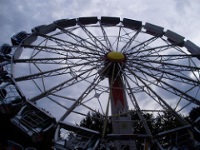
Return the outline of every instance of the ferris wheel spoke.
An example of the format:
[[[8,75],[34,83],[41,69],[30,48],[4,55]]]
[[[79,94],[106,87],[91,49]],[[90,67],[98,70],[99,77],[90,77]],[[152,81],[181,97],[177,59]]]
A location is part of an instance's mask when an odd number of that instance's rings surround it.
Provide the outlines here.
[[[79,43],[84,47],[90,47],[91,46],[95,49],[97,50],[95,51],[99,51],[98,52],[103,54],[103,52],[101,48],[99,47],[97,46],[99,45],[94,44],[86,39],[85,39],[81,37],[76,34],[75,34],[69,30],[64,29],[62,28],[58,28],[65,33],[70,37],[76,41],[78,43]]]
[[[69,84],[63,85],[62,88],[56,91],[51,92],[54,93],[58,92],[63,89],[66,89],[72,86],[77,84],[78,83],[83,83],[81,82],[85,81],[90,84],[91,84],[91,81],[87,81],[87,79],[92,77],[95,78],[96,77],[96,73],[91,74],[92,70],[86,70],[87,73],[85,73],[86,75],[86,77],[81,77],[80,75],[79,79],[80,78],[78,81],[77,78],[75,78],[76,80],[73,81]],[[73,76],[75,77],[77,76]]]
[[[137,30],[133,36],[127,41],[123,47],[122,46],[121,52],[125,52],[124,53],[128,52],[131,45],[135,40],[140,32],[141,32],[141,29],[140,29],[138,30]]]
[[[118,35],[117,33],[116,39],[113,44],[116,43],[116,48],[114,49],[118,52],[121,51],[119,52],[123,52],[122,48],[123,50],[123,46],[124,47],[129,44],[131,45],[131,39],[133,40],[134,35],[136,39],[137,36],[135,35],[138,33],[133,33],[135,34],[131,36],[130,34],[133,32],[130,33],[126,31],[123,27],[119,26],[118,29],[119,27]],[[119,46],[120,44],[120,48]],[[126,53],[125,51],[124,53]],[[123,32],[125,33],[122,33]],[[122,44],[123,43],[125,44]]]
[[[104,39],[106,43],[107,49],[109,49],[111,52],[113,49],[113,48],[108,36],[104,28],[104,27],[100,21],[100,26]]]
[[[61,46],[66,47],[66,46],[68,47],[77,49],[75,48],[83,48],[89,51],[90,52],[94,53],[92,54],[96,53],[94,54],[99,55],[96,51],[96,50],[92,48],[87,46],[81,45],[80,44],[69,41],[64,40],[59,38],[50,36],[43,34],[38,34],[41,36],[51,41],[56,43],[57,45],[63,47]],[[75,49],[74,51],[76,51]]]
[[[74,48],[76,47],[69,47],[63,46],[63,48],[61,48],[55,47],[55,45],[51,47],[48,45],[49,46],[44,46],[38,45],[40,46],[34,45],[23,45],[24,48],[31,48],[35,50],[37,50],[43,52],[49,53],[56,54],[63,56],[64,55],[65,57],[66,55],[67,57],[66,52],[71,54],[72,53],[77,54],[81,55],[80,54],[88,56],[102,56],[97,53],[88,51],[84,51],[77,49]]]
[[[177,103],[177,104],[174,108],[174,110],[178,113],[180,113],[183,109],[187,109],[189,105],[193,104],[190,102],[189,102],[179,108],[177,107],[181,105],[178,104],[180,103],[182,99],[180,97],[179,103]]]
[[[149,89],[150,89],[149,85],[148,84],[144,82],[146,84],[141,84],[139,79],[138,81],[138,78],[140,77],[136,76],[135,76],[137,74],[134,74],[134,76],[132,77],[133,73],[132,75],[133,71],[130,72],[131,76],[127,74],[123,75],[126,76],[127,79],[129,79],[129,81],[133,83],[139,87],[134,88],[133,86],[131,89],[128,89],[132,91],[130,92],[134,94],[135,93],[144,92],[152,98],[152,100],[153,100],[157,103],[164,109],[166,108],[162,102],[155,96],[157,95],[153,95]],[[149,86],[148,87],[147,89],[145,85]],[[154,111],[156,110],[152,110],[150,111]]]
[[[70,109],[64,105],[49,97],[46,97],[49,99],[53,102],[66,110]],[[89,115],[87,114],[85,114],[78,111],[73,110],[72,112],[79,115],[86,117]]]
[[[181,104],[180,106],[180,102],[183,101],[184,101],[184,103],[185,103],[185,99],[184,98],[183,96],[179,94],[179,95],[176,93],[171,91],[167,88],[162,88],[164,87],[158,84],[160,81],[160,80],[156,82],[155,81],[151,81],[147,79],[148,77],[147,78],[143,78],[140,76],[141,79],[147,82],[148,82],[149,87],[150,85],[154,85],[162,89],[164,89],[170,93],[174,93],[173,94],[178,96],[180,97],[178,101],[179,102],[175,102],[175,101],[173,102],[177,104],[176,105],[173,109],[177,111],[175,112],[179,112],[191,104],[193,103],[190,101],[186,104],[185,104]],[[186,93],[193,90],[193,89],[197,87],[195,86],[192,87],[186,91],[184,92]],[[179,105],[179,110],[177,110],[177,109]],[[140,85],[136,82],[138,86]],[[152,74],[151,78],[153,76]],[[142,89],[143,92],[143,87]],[[144,87],[146,86],[142,86]]]
[[[176,45],[172,44],[170,45],[169,43],[168,45],[164,45],[156,47],[153,47],[142,50],[144,52],[145,52],[144,56],[150,57],[154,55],[158,55],[159,57],[162,56],[162,53],[170,51],[170,49],[175,48],[176,48]],[[182,52],[182,51],[179,53],[184,54],[186,54]],[[175,54],[174,56],[176,56]],[[179,56],[180,58],[180,55]]]
[[[180,98],[177,104],[174,108],[174,110],[176,110],[178,112],[182,111],[184,109],[188,108],[189,105],[194,104],[191,102],[190,101],[185,104],[183,104],[180,108],[180,105],[179,105],[181,101],[182,101],[182,96],[180,96]],[[195,87],[192,87],[186,91],[186,93],[193,90]],[[198,93],[200,89],[200,88],[199,86],[198,91],[197,93]],[[195,97],[196,99],[197,95],[197,94],[193,97]],[[178,107],[179,106],[179,109]]]
[[[166,75],[168,78],[168,80],[171,76],[171,80],[177,81],[180,82],[184,81],[185,83],[185,81],[189,84],[194,85],[198,85],[200,81],[197,78],[193,79],[189,76],[189,72],[190,73],[196,74],[193,72],[197,72],[197,70],[200,70],[196,68],[198,67],[192,67],[180,65],[176,65],[168,63],[166,64],[168,65],[162,65],[165,64],[167,63],[164,63],[161,65],[156,67],[148,65],[149,64],[145,65],[145,63],[142,64],[137,62],[136,64],[140,65],[141,66],[145,67],[153,71],[155,71],[159,73],[159,71],[161,75]],[[160,77],[161,79],[161,76]]]
[[[46,91],[46,88],[44,82],[44,77],[41,78],[42,83],[43,91]],[[34,62],[33,64],[37,69],[39,72],[43,72],[42,71]],[[36,82],[33,80],[34,84],[37,86]]]
[[[125,52],[129,55],[135,54],[133,53],[138,52],[139,52],[143,50],[145,50],[143,49],[151,43],[155,41],[158,37],[152,37],[148,39],[147,40],[140,43],[135,46],[128,48],[130,49]],[[133,51],[134,52],[129,52],[129,51]]]
[[[95,100],[93,99],[97,98],[99,100],[97,100],[101,109],[103,116],[105,113],[103,110],[103,109],[102,105],[98,98],[94,95],[92,98],[88,99],[82,100],[83,101],[79,103],[80,105],[81,106],[82,106],[87,109],[93,112],[98,113],[100,112],[96,110],[89,106],[88,103],[89,102],[92,100]],[[61,98],[67,100],[74,101],[75,103],[76,99],[60,95],[58,95],[55,93],[50,94],[59,98]],[[81,79],[79,82],[87,80],[88,77],[89,79],[88,75],[87,77]],[[95,91],[96,89],[95,87],[98,86],[99,86],[98,83],[94,86],[94,89]],[[65,88],[69,86],[64,86],[66,87],[62,87]],[[91,75],[90,77],[93,76],[95,75]],[[65,109],[68,110],[68,109],[69,108]],[[74,84],[76,84],[75,82]]]
[[[186,104],[179,108],[178,107],[178,103],[177,106],[175,108],[176,111],[179,112],[183,110],[184,109],[188,108],[188,106],[194,104],[191,102],[187,102]],[[200,87],[198,87],[198,89],[197,93],[194,97],[196,98],[198,93],[199,93],[200,89]],[[181,96],[179,102],[181,102],[181,98],[182,98]],[[191,90],[190,88],[188,91]]]
[[[147,122],[146,122],[141,110],[139,105],[134,95],[131,90],[131,87],[129,83],[126,78],[125,76],[124,78],[126,83],[125,84],[129,87],[127,87],[129,91],[129,96],[132,102],[135,107],[136,111],[138,115],[138,116],[143,124],[147,134],[151,136],[152,134],[150,130],[148,124],[147,126]]]
[[[108,99],[106,107],[106,111],[104,115],[105,119],[104,119],[102,133],[102,137],[105,137],[106,130],[108,126],[109,110],[110,101],[110,99],[111,101],[110,96],[109,94]]]
[[[156,99],[156,103],[157,101],[159,105],[160,104],[165,110],[169,110],[177,119],[185,125],[189,124],[188,123],[188,122],[184,120],[181,116],[179,116],[173,108],[168,104],[166,102],[161,96],[157,94],[157,93],[154,89],[150,88],[148,84],[147,84],[137,75],[129,68],[128,67],[129,72],[131,72],[137,79],[138,80],[148,89],[144,91],[148,92],[146,93],[152,97],[155,97],[154,100]]]
[[[49,55],[47,56],[54,55],[61,57],[66,56],[66,50],[65,52],[63,48],[61,51],[61,49],[59,50],[55,48],[51,48],[46,45],[46,42],[44,46],[35,46],[31,56],[30,59],[34,58],[41,54],[41,56],[45,54],[44,53]]]
[[[29,101],[34,102],[44,97],[49,95],[54,92],[61,90],[63,87],[63,86],[67,85],[71,85],[73,82],[75,80],[85,74],[88,73],[88,69],[87,71],[80,73],[80,74],[73,77],[69,79],[68,80],[61,83],[55,86],[40,94],[30,99]],[[89,70],[92,70],[96,68],[97,67],[94,67]]]
[[[129,58],[129,62],[133,61],[136,62],[140,62],[144,64],[144,63],[151,64],[152,64],[152,67],[154,63],[156,66],[156,64],[164,67],[164,69],[170,71],[168,70],[181,71],[199,71],[200,69],[199,67],[195,66],[190,66],[184,65],[180,63],[180,64],[173,63],[173,61],[168,60],[167,62],[159,60],[144,60],[134,59],[130,60]]]
[[[159,56],[160,54],[158,53],[160,53],[174,47],[174,45],[161,45],[163,46],[152,47],[154,48],[150,47],[152,48],[147,48],[143,47],[143,49],[138,49],[137,46],[134,50],[133,48],[132,51],[128,53],[125,54],[131,58],[131,55],[133,59],[134,57],[139,58],[143,58],[148,57],[150,56],[151,58],[151,55],[155,54]]]
[[[36,79],[48,77],[51,77],[59,75],[68,74],[71,72],[67,70],[69,69],[67,68],[61,68],[57,69],[49,71],[43,72],[45,71],[38,73],[25,76],[23,76],[15,78],[15,81],[19,82],[24,81]],[[62,70],[62,72],[59,72],[59,70]]]
[[[35,56],[42,52],[45,53],[59,55],[61,55],[62,57],[67,55],[66,54],[67,49],[63,48],[58,48],[54,46],[55,47],[51,46],[53,47],[48,46],[44,45],[46,46],[38,45],[22,45],[24,49],[25,48],[30,48],[32,50],[37,51],[30,59],[34,58],[34,56]],[[71,51],[73,51],[72,49]]]
[[[69,60],[85,60],[89,58],[88,56],[70,56],[66,57],[59,57],[55,58],[57,57],[49,58],[51,57],[45,58],[40,58],[24,59],[14,59],[13,62],[16,63],[33,63],[48,64],[66,64],[66,61]],[[95,57],[94,55],[93,59],[99,59],[99,57]]]
[[[172,78],[168,77],[170,76],[165,76],[162,74],[158,76],[157,75],[159,74],[153,73],[152,72],[147,74],[146,73],[147,72],[149,72],[149,70],[145,71],[143,68],[143,70],[139,68],[137,68],[139,71],[140,72],[145,76],[144,78],[140,76],[141,78],[142,79],[150,83],[151,84],[153,84],[159,87],[164,88],[157,83],[163,82],[161,80],[165,79],[177,82],[183,83],[183,81],[178,81],[174,79],[177,77],[179,76],[176,76]],[[193,85],[193,88],[195,88],[198,84],[197,85],[191,84],[189,85]],[[150,81],[149,78],[149,77],[154,80],[155,81]],[[187,81],[186,83],[188,84]],[[180,78],[182,78],[181,76]],[[147,75],[147,78],[146,76]]]
[[[91,84],[87,87],[85,91],[83,91],[79,98],[74,102],[66,112],[60,119],[59,121],[63,121],[77,106],[83,101],[86,96],[88,96],[88,95],[95,87],[101,80],[100,81],[98,76],[97,78],[94,79],[92,83],[91,81]]]
[[[71,64],[73,65],[67,65],[69,66],[59,68],[46,71],[42,71],[38,73],[32,74],[25,76],[17,77],[16,76],[15,81],[19,82],[22,81],[35,79],[44,77],[48,77],[52,76],[61,75],[69,73],[71,74],[71,70],[70,69],[74,67],[75,64]],[[83,62],[85,63],[80,63],[76,64],[76,67],[81,66],[83,66],[91,64],[91,62]]]
[[[154,71],[157,72],[151,75],[155,75],[153,76],[157,77],[157,81],[159,81],[163,78],[167,78],[168,79],[182,83],[182,82],[186,82],[191,85],[199,85],[200,83],[200,81],[195,80],[187,76],[186,74],[182,73],[182,71],[184,72],[187,70],[183,69],[173,69],[175,68],[167,69],[162,67],[164,66],[156,67],[152,66],[143,64],[136,61],[133,63],[136,64],[139,66],[142,66],[139,68],[143,68],[147,69],[151,72],[152,71]],[[130,65],[131,66],[134,68],[134,66]],[[158,78],[157,76],[156,74],[158,74]],[[177,73],[172,73],[175,72]],[[169,71],[166,71],[167,70]],[[165,74],[165,77],[164,76]]]
[[[71,58],[62,57],[52,58],[48,57],[50,58],[39,58],[25,59],[14,59],[13,62],[16,63],[39,63],[43,64],[41,63],[48,64],[66,64],[66,59],[70,59]],[[73,59],[77,59],[79,58],[75,58]]]
[[[138,60],[151,60],[153,59],[158,60],[162,60],[163,62],[176,60],[191,59],[192,57],[196,57],[196,55],[181,54],[177,55],[163,55],[159,54],[155,55],[148,55],[146,54],[142,56],[137,56]]]
[[[178,96],[182,95],[185,99],[186,100],[194,103],[198,105],[200,105],[200,101],[195,98],[192,96],[186,93],[184,92],[186,91],[182,91],[178,88],[174,86],[173,86],[170,84],[162,80],[160,80],[160,87],[172,93],[173,93]],[[152,78],[155,78],[153,79],[157,80],[157,78],[151,74],[150,74],[146,71],[140,69],[140,68],[136,68],[140,71],[141,71]]]
[[[79,43],[81,42],[78,40],[84,41],[80,43],[84,45],[82,46],[91,47],[91,46],[98,52],[104,54],[105,53],[104,49],[100,48],[97,44],[93,42],[93,43],[89,41],[88,40],[81,37],[76,34],[74,34],[74,33],[67,30],[68,31],[64,30],[65,31],[68,33],[66,34],[70,36]]]
[[[68,101],[75,102],[76,100],[76,99],[65,96],[59,95],[55,93],[52,93],[51,95],[56,97],[59,98],[64,99],[67,103]],[[93,112],[98,113],[98,111],[96,111],[96,110],[81,102],[80,101],[80,105]],[[66,107],[66,105],[62,104],[55,100],[51,98],[51,100],[63,108],[67,110],[70,108]],[[81,113],[81,115],[86,116],[87,116],[87,114]],[[73,110],[72,112],[75,113],[79,114],[78,113],[78,112]]]
[[[119,51],[119,46],[121,37],[121,33],[122,27],[119,27],[118,36],[117,34],[116,43],[116,51]]]
[[[88,34],[88,36],[91,40],[91,42],[92,40],[94,44],[95,43],[97,47],[98,47],[103,50],[104,50],[105,54],[107,52],[109,52],[108,46],[107,48],[96,36],[94,36],[85,26],[81,25],[80,26],[82,29],[86,34],[87,36]],[[99,47],[98,45],[99,44],[103,47]]]

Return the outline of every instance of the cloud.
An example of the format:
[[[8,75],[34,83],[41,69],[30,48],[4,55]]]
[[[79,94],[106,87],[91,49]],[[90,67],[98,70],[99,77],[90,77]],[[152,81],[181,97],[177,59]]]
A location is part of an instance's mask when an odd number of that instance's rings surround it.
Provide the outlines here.
[[[117,0],[91,0],[86,2],[83,0],[74,1],[72,0],[46,0],[42,1],[30,0],[29,1],[23,0],[17,0],[15,1],[9,0],[5,1],[1,1],[0,19],[1,23],[0,27],[1,35],[0,39],[0,43],[6,42],[10,40],[8,40],[13,34],[22,30],[29,31],[30,33],[30,29],[38,25],[47,24],[59,19],[66,18],[73,18],[81,16],[114,16],[125,17],[143,21],[144,23],[149,22],[175,31],[198,43],[197,41],[198,37],[200,31],[195,31],[200,25],[198,17],[200,5],[197,1],[175,1],[171,0],[165,1],[154,0],[150,1],[142,0],[139,1],[135,0],[127,0],[123,1]]]

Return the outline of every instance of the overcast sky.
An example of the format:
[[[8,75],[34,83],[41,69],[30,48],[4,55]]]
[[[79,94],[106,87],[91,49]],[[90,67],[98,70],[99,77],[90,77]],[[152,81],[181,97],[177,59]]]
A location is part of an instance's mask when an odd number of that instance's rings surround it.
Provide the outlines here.
[[[21,31],[25,31],[30,32],[33,27],[44,24],[48,24],[54,21],[59,19],[80,17],[81,16],[118,16],[122,18],[129,18],[142,21],[143,23],[148,22],[164,27],[165,29],[169,29],[174,31],[178,33],[200,46],[200,21],[199,17],[200,11],[200,4],[199,0],[133,0],[0,0],[0,34],[1,32],[0,40],[0,44],[6,43],[10,42],[10,37],[15,33]]]

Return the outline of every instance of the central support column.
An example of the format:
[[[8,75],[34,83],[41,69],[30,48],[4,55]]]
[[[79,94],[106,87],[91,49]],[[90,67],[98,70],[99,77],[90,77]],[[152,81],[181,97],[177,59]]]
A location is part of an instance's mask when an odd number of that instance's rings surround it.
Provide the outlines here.
[[[108,67],[107,73],[109,81],[110,90],[111,98],[111,111],[113,116],[112,119],[113,134],[121,135],[119,134],[125,135],[129,134],[129,135],[133,133],[133,129],[131,121],[131,117],[126,113],[128,110],[128,105],[125,90],[124,81],[123,83],[122,73],[125,63],[125,57],[123,53],[117,52],[111,52],[107,54],[107,61],[112,63],[111,64],[109,68]],[[115,146],[120,150],[126,149],[131,150],[135,150],[136,148],[135,142],[132,140],[124,140],[123,139],[115,141]]]
[[[128,106],[125,94],[123,82],[122,76],[121,76],[123,68],[125,61],[125,57],[123,53],[117,52],[111,52],[107,54],[107,61],[110,62],[111,62],[111,64],[107,70],[108,74],[109,83],[111,96],[112,101],[111,102],[112,115],[121,113],[128,110]]]

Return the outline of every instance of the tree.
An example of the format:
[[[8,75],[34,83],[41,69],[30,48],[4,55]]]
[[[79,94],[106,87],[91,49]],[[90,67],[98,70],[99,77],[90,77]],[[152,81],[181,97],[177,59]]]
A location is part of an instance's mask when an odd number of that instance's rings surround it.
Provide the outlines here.
[[[193,122],[194,121],[199,117],[200,117],[200,107],[195,107],[190,111],[189,116]]]
[[[143,116],[149,128],[152,133],[152,135],[156,135],[159,133],[180,127],[182,126],[180,122],[170,113],[169,112],[165,112],[160,115],[155,117],[154,118],[153,114],[147,113],[143,113]],[[185,131],[182,131],[172,132],[169,134],[164,135],[158,138],[158,139],[160,143],[164,148],[168,148],[173,145],[179,145],[178,141],[179,142],[182,142],[181,145],[182,146],[192,145],[191,141],[189,140],[190,136],[189,137],[189,132]],[[89,112],[87,117],[83,119],[80,123],[80,126],[86,127],[90,129],[98,131],[101,133],[103,128],[104,122],[104,117],[99,113],[92,113],[92,114]],[[134,134],[145,134],[146,132],[142,122],[140,120],[138,115],[136,111],[131,111],[130,116],[131,116],[131,120],[134,120],[133,125],[133,130]],[[138,139],[134,142],[136,142],[136,146],[139,148],[143,147],[143,139]],[[112,133],[112,125],[110,121],[107,125],[106,135],[107,134]]]
[[[194,128],[193,131],[194,138],[199,142],[200,142],[200,134],[197,130],[197,129],[200,130],[200,120],[198,121],[197,121],[199,117],[200,119],[200,107],[195,107],[190,111],[189,116],[190,118],[192,123],[193,123]]]
[[[81,119],[80,126],[89,128],[90,129],[98,131],[102,134],[104,125],[104,120],[105,120],[103,116],[100,113],[94,112],[91,114],[89,111],[87,117],[82,120]],[[112,124],[109,122],[107,122],[106,134],[108,134],[112,132]]]
[[[104,127],[103,129],[104,123],[104,117],[99,113],[93,112],[92,115],[89,111],[87,117],[83,119],[80,123],[80,126],[89,128],[90,129],[98,131],[102,134]],[[141,122],[140,123],[139,118],[135,110],[130,113],[131,119],[132,120],[136,120],[133,123],[133,130],[135,134],[145,134],[145,129]],[[148,119],[147,123],[151,128],[152,130],[153,126],[151,125],[151,121],[153,117],[153,115],[151,114],[145,113],[147,114],[143,114],[144,117],[147,121]],[[109,134],[112,133],[112,124],[109,120],[107,123],[107,126],[105,134]],[[142,141],[140,140],[136,140],[136,144],[138,148],[142,146]]]

